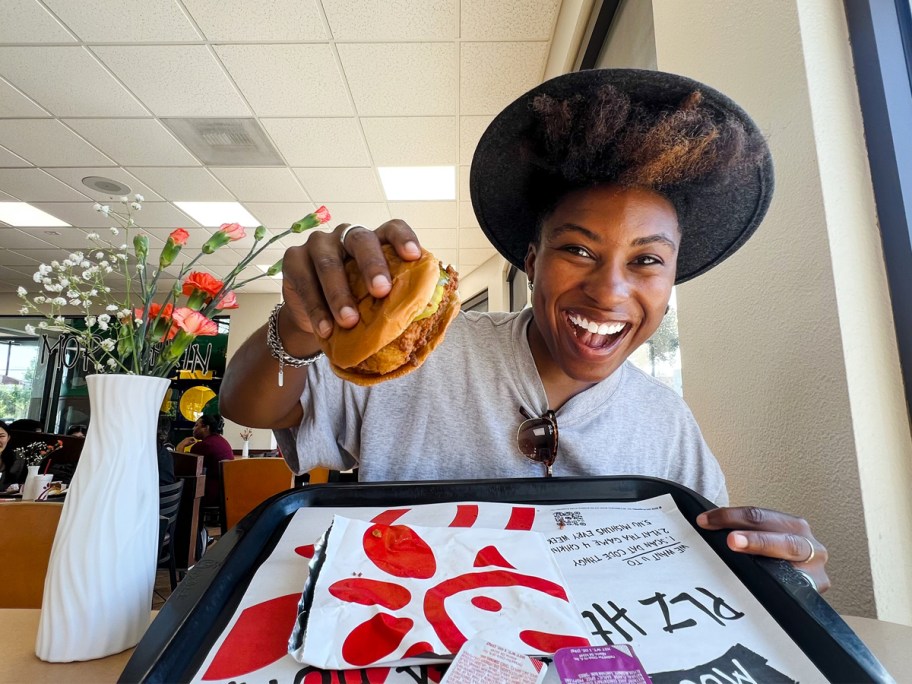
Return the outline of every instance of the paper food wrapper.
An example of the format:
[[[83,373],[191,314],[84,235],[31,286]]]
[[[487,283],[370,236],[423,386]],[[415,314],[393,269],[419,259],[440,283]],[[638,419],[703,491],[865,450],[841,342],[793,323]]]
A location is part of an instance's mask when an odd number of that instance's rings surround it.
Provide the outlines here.
[[[598,646],[561,649],[555,653],[552,663],[546,674],[542,684],[652,684],[651,680],[629,644],[618,644],[611,646]]]
[[[379,524],[336,516],[316,547],[288,651],[300,663],[324,669],[347,669],[438,661],[451,658],[470,637],[486,640],[526,655],[548,655],[563,647],[589,646],[588,631],[571,602],[564,581],[543,537],[537,532],[487,529],[445,528]]]

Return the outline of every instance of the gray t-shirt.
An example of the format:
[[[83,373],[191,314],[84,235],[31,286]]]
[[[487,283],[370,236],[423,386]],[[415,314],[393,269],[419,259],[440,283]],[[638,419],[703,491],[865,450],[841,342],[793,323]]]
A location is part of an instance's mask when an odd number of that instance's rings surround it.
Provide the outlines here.
[[[529,415],[540,416],[548,409],[546,395],[527,342],[526,330],[531,318],[531,308],[518,313],[461,313],[447,331],[445,341],[432,353],[421,368],[401,378],[369,387],[359,387],[335,377],[324,358],[311,366],[301,400],[304,416],[297,429],[276,431],[283,454],[296,473],[319,466],[341,471],[357,466],[361,481],[385,481],[541,477],[545,467],[524,457],[516,445],[516,430],[524,419],[519,410],[522,405]],[[613,375],[567,401],[556,413],[560,444],[554,467],[554,476],[643,475],[673,480],[724,506],[728,498],[721,469],[705,442],[689,409],[674,391],[625,362]]]

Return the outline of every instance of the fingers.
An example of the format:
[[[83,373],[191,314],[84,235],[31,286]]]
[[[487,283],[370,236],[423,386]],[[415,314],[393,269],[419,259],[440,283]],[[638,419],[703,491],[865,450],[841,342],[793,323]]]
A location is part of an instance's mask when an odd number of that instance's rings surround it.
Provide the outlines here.
[[[706,529],[715,530],[724,529],[767,530],[774,529],[805,535],[810,535],[810,527],[804,519],[778,511],[750,506],[745,507],[727,507],[717,508],[700,514],[697,519],[697,524]]]
[[[283,263],[283,293],[289,315],[302,332],[314,332],[324,338],[330,336],[334,323],[348,329],[357,324],[359,317],[356,300],[351,292],[345,270],[345,261],[349,256],[355,260],[371,295],[378,298],[386,296],[391,288],[389,269],[381,247],[383,243],[391,244],[403,260],[414,260],[420,257],[421,251],[417,238],[408,224],[400,220],[391,220],[374,231],[359,226],[345,233],[350,224],[341,224],[331,233],[313,233],[304,245],[287,249]],[[345,236],[344,247],[340,239]]]

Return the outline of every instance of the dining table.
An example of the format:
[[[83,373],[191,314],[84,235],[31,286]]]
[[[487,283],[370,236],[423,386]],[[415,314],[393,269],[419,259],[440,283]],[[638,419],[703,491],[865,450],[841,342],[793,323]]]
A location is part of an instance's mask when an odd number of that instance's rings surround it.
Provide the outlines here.
[[[0,609],[0,634],[4,635],[3,657],[0,657],[0,684],[27,682],[34,684],[65,682],[72,684],[100,684],[106,682],[116,682],[133,652],[132,648],[104,658],[89,661],[65,663],[46,663],[36,658],[34,651],[40,613],[39,609]],[[897,682],[912,682],[912,627],[865,617],[843,616],[843,618],[880,661]],[[154,618],[158,611],[150,611],[150,622]]]

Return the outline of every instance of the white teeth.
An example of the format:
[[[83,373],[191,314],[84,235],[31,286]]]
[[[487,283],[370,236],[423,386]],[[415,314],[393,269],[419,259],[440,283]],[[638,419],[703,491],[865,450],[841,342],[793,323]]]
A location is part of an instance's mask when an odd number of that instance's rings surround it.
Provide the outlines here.
[[[626,325],[620,322],[610,323],[599,323],[589,320],[577,315],[570,315],[569,318],[573,324],[593,334],[606,335],[612,335],[621,331]]]

